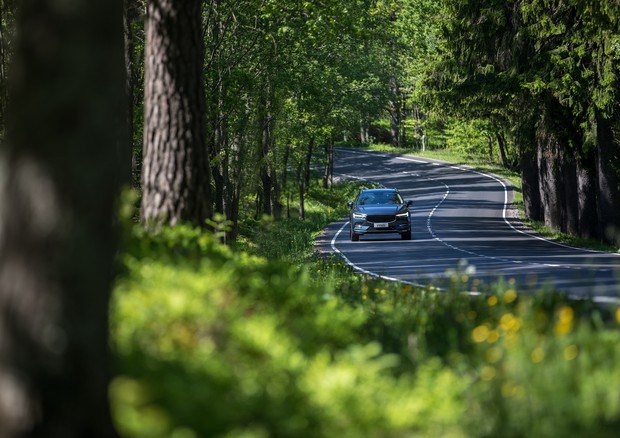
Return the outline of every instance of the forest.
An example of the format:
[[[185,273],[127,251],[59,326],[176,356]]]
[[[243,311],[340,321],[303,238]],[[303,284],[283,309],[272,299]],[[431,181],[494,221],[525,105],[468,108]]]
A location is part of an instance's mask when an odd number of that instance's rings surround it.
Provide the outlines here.
[[[458,294],[468,276],[455,270],[452,290],[443,293],[361,277],[336,260],[325,261],[313,254],[313,238],[329,223],[345,215],[345,203],[361,184],[334,178],[335,148],[387,144],[396,151],[448,150],[519,173],[525,217],[555,230],[617,245],[620,227],[620,2],[610,0],[0,0],[0,437],[152,437],[511,436],[615,436],[620,420],[620,309],[600,309],[550,292],[524,297],[508,282],[500,281],[476,299]]]

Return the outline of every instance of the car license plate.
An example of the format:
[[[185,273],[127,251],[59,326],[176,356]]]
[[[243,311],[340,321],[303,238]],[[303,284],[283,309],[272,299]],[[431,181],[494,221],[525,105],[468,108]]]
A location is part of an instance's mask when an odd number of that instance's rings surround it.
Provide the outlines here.
[[[374,226],[376,228],[388,228],[388,223],[375,223]]]

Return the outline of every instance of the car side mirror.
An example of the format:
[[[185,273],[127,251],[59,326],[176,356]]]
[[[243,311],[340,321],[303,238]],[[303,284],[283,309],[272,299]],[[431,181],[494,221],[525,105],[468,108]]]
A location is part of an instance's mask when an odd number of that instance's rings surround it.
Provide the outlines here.
[[[348,207],[352,208],[353,206],[353,202],[349,202],[351,201],[347,202]]]
[[[410,200],[406,201],[406,203],[407,207],[411,207],[413,205],[413,201],[411,200]]]

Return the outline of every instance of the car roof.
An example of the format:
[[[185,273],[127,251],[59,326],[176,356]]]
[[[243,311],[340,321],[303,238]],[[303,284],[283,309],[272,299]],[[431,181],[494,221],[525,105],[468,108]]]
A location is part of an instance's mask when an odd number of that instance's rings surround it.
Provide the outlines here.
[[[367,192],[396,192],[399,190],[392,188],[383,188],[379,189],[364,189],[360,191],[360,193],[362,192],[366,193]]]

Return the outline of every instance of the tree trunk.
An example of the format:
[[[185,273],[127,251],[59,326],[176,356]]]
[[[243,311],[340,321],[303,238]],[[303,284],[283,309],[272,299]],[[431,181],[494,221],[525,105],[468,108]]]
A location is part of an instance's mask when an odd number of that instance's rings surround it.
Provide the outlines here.
[[[402,102],[399,85],[396,79],[394,77],[391,81],[391,86],[392,100],[388,111],[390,116],[390,121],[391,143],[393,147],[401,147],[401,140],[400,131],[402,120],[402,110],[401,112]]]
[[[506,142],[504,134],[498,131],[496,134],[499,152],[500,165],[503,167],[507,167],[508,163],[506,151]]]
[[[214,191],[213,197],[214,203],[214,212],[224,215],[225,209],[226,178],[225,175],[227,164],[225,157],[228,140],[227,137],[227,122],[225,114],[222,113],[223,103],[223,88],[221,80],[217,92],[216,106],[213,108],[214,114],[212,124],[213,134],[212,136],[213,144],[211,148],[210,160]]]
[[[546,126],[542,126],[537,140],[538,144],[537,160],[539,173],[540,196],[543,214],[543,218],[545,225],[554,230],[558,231],[562,230],[562,199],[561,180],[558,174],[557,170],[560,165],[558,154],[558,146],[553,139],[549,137]]]
[[[310,187],[311,177],[311,164],[313,153],[315,140],[313,136],[309,142],[308,147],[305,158],[304,165],[304,187],[306,188]]]
[[[0,8],[0,139],[4,139],[5,123],[5,117],[7,101],[7,88],[6,57],[5,53],[6,49],[6,37],[7,39],[5,28],[5,7],[4,0],[1,1]]]
[[[277,174],[274,165],[271,168],[271,180],[272,184],[271,197],[272,213],[273,217],[279,219],[282,215],[282,210],[283,208],[281,200],[282,188]]]
[[[487,143],[489,160],[492,161],[494,157],[493,156],[493,141],[494,143],[493,136],[490,134],[492,133],[487,132]]]
[[[301,220],[305,220],[305,190],[303,181],[301,181],[299,188],[299,217]]]
[[[579,197],[578,190],[577,167],[574,150],[571,150],[567,145],[560,151],[561,165],[559,175],[559,182],[562,186],[563,199],[562,218],[562,227],[560,231],[574,235],[578,235],[579,231]]]
[[[370,131],[368,118],[366,116],[362,116],[360,120],[360,141],[361,143],[366,145],[370,143],[370,139],[369,132]]]
[[[206,219],[212,217],[209,158],[206,148],[205,98],[202,71],[204,60],[201,20],[202,0],[190,0],[182,2],[171,0],[149,0],[147,7],[146,29],[145,94],[145,115],[142,217],[143,222],[175,225],[185,221],[204,228]]]
[[[231,147],[229,163],[229,171],[232,176],[229,179],[227,190],[226,217],[231,223],[230,228],[226,234],[226,242],[229,244],[235,241],[238,235],[239,203],[240,203],[242,182],[242,168],[244,161],[242,134],[238,134],[231,142]]]
[[[395,147],[400,147],[401,140],[400,131],[400,112],[397,108],[393,108],[389,110],[390,120],[390,125],[391,145]]]
[[[543,215],[541,207],[540,189],[538,165],[536,154],[532,151],[530,146],[524,146],[521,151],[520,165],[522,184],[522,191],[524,203],[524,208],[526,217],[532,220],[539,221],[543,221]]]
[[[595,174],[595,161],[592,156],[586,157],[582,153],[577,160],[577,167],[576,172],[577,176],[578,212],[579,236],[587,238],[601,238],[598,234],[597,219],[596,187]]]
[[[134,128],[135,86],[135,75],[136,77],[134,62],[135,42],[135,38],[133,30],[133,24],[136,19],[137,14],[135,0],[123,0],[123,26],[125,57],[125,84],[127,115],[127,119],[126,123],[127,129],[127,143],[130,147],[126,149],[127,155],[121,158],[121,162],[123,163],[130,180],[135,187],[139,186],[139,174],[136,169],[137,164],[137,160],[134,154],[133,140],[135,135]]]
[[[537,127],[536,140],[538,147],[538,164],[540,175],[540,194],[545,224],[552,229],[563,232],[578,233],[578,222],[577,215],[578,207],[577,184],[577,174],[575,160],[576,150],[570,145],[578,142],[577,128],[573,126],[573,117],[553,96],[549,95],[544,99],[544,107]]]
[[[0,139],[4,138],[6,118],[6,110],[8,103],[8,65],[11,57],[9,51],[9,42],[12,36],[12,32],[8,32],[14,19],[14,0],[1,0],[0,7]]]
[[[619,180],[617,171],[614,167],[620,160],[620,146],[613,130],[612,121],[597,112],[596,117],[597,141],[598,145],[596,157],[597,193],[598,233],[606,242],[615,243],[618,239],[620,228],[620,195],[618,186]]]
[[[115,437],[108,402],[110,367],[108,332],[108,304],[113,277],[116,236],[113,225],[120,179],[118,169],[127,164],[117,162],[119,144],[126,148],[123,65],[122,0],[87,0],[70,2],[55,0],[21,0],[14,63],[20,74],[14,77],[10,90],[10,110],[7,122],[7,141],[2,143],[5,174],[2,178],[0,216],[0,427],[0,436],[62,438]]]
[[[259,146],[260,166],[260,177],[262,185],[262,192],[261,196],[262,202],[262,214],[272,215],[272,187],[270,158],[271,140],[272,134],[271,130],[272,124],[270,110],[271,102],[265,97],[260,105],[260,109],[261,113],[259,117],[260,131],[260,142]]]
[[[243,169],[245,162],[246,147],[247,143],[245,132],[247,128],[250,116],[249,111],[246,111],[243,125],[239,127],[236,135],[232,138],[228,155],[227,189],[226,217],[230,222],[230,228],[226,235],[226,242],[231,243],[235,241],[238,235],[239,204],[241,197],[241,191],[243,180]]]
[[[324,173],[323,178],[323,188],[331,188],[333,185],[333,178],[334,156],[334,149],[333,140],[331,137],[326,144],[325,147],[326,160]]]

